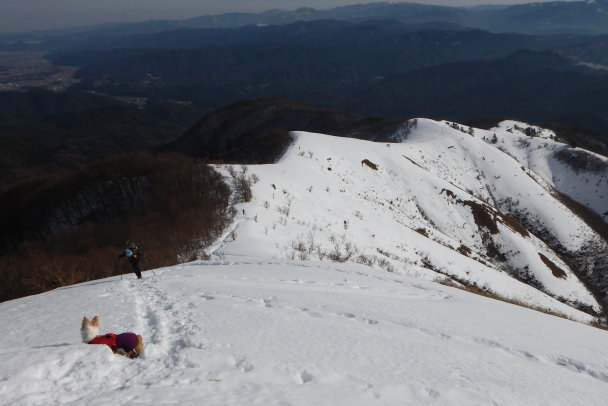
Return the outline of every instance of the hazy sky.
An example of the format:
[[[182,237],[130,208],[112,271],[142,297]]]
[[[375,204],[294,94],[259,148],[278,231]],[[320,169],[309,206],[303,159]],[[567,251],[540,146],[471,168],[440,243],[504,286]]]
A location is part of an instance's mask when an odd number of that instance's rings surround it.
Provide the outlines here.
[[[59,28],[94,24],[106,22],[134,21],[150,19],[176,19],[192,17],[208,14],[215,14],[233,11],[261,11],[273,8],[277,8],[289,10],[304,6],[318,8],[327,8],[344,5],[371,2],[362,0],[196,0],[0,0],[0,32],[28,31],[38,29]],[[480,4],[508,4],[536,2],[549,0],[410,0],[413,2],[456,6]]]

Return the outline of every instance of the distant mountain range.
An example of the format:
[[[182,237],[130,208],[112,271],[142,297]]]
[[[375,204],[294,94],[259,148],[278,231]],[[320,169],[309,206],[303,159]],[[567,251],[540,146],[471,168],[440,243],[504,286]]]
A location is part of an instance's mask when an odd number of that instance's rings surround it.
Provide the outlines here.
[[[317,107],[346,108],[364,116],[399,117],[423,116],[461,121],[485,115],[499,115],[539,122],[559,122],[589,128],[602,134],[608,134],[608,99],[605,89],[608,73],[604,51],[608,46],[608,36],[603,36],[498,34],[480,30],[444,29],[407,25],[395,20],[375,20],[356,23],[332,20],[323,20],[263,27],[251,26],[235,29],[185,29],[160,33],[89,39],[70,49],[56,50],[49,56],[56,64],[80,66],[74,88],[117,96],[142,97],[153,103],[170,99],[185,100],[209,110],[241,99],[283,97]]]
[[[594,26],[591,11],[603,17],[604,1],[590,2],[562,2],[506,7],[453,8],[404,3],[377,3],[324,10],[302,9],[291,12],[274,10],[258,14],[232,14],[202,17],[189,20],[106,25],[72,30],[0,36],[0,48],[28,56],[27,50],[44,51],[53,63],[78,67],[70,92],[55,94],[39,90],[0,93],[0,176],[4,185],[34,173],[77,167],[93,158],[136,149],[169,149],[195,156],[228,161],[260,162],[281,151],[286,130],[324,131],[363,138],[376,137],[367,128],[379,129],[405,118],[426,117],[464,122],[481,127],[509,117],[556,128],[572,143],[608,156],[608,35],[591,36],[578,34],[536,35],[500,32],[498,21],[492,31],[476,29],[471,16],[499,16],[514,28],[526,23],[545,32],[560,32],[538,22],[540,17],[576,28],[576,19],[586,19],[589,30]],[[278,99],[273,114],[257,116],[265,107],[254,99]],[[250,127],[242,118],[251,115],[258,126]],[[182,141],[195,133],[200,138],[191,144]],[[137,106],[124,103],[138,99]]]
[[[391,76],[372,86],[351,96],[344,106],[357,112],[387,116],[406,115],[464,120],[475,114],[482,116],[501,115],[539,122],[564,122],[606,131],[608,107],[608,76],[574,66],[570,60],[549,52],[537,52],[521,50],[501,59],[489,61],[472,61],[445,63]]]
[[[141,34],[188,28],[192,29],[209,28],[236,28],[251,25],[274,25],[289,24],[298,21],[308,21],[328,19],[357,22],[368,20],[395,19],[407,24],[415,24],[440,23],[487,30],[494,32],[515,32],[533,34],[575,33],[580,34],[608,34],[608,0],[587,0],[585,1],[561,1],[492,7],[451,7],[402,2],[359,4],[320,10],[312,8],[301,8],[291,11],[279,10],[275,9],[260,13],[232,13],[204,16],[181,20],[155,20],[133,23],[114,23],[61,30],[41,31],[24,34],[3,34],[4,41],[15,45],[34,38],[53,36],[69,38],[73,34],[86,37]]]

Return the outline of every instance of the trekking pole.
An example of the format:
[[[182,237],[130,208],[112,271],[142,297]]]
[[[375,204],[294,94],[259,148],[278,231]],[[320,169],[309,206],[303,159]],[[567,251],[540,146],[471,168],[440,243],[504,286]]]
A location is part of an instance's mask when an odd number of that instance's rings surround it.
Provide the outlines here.
[[[123,275],[124,271],[121,267],[120,272],[121,270],[121,280],[123,279]],[[118,266],[119,262],[120,264],[120,259],[118,259],[118,261],[116,263],[115,267]]]

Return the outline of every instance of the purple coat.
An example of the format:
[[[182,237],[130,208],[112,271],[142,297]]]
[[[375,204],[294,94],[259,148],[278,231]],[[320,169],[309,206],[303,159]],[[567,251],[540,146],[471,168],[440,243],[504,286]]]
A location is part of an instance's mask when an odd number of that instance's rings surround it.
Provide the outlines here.
[[[135,349],[137,342],[137,335],[133,333],[128,332],[126,333],[121,333],[116,336],[116,346],[123,349],[128,353]]]
[[[89,344],[104,344],[110,347],[114,353],[120,349],[124,350],[128,354],[130,358],[135,358],[139,356],[139,355],[135,349],[137,345],[137,335],[133,333],[128,332],[116,335],[111,333],[97,336],[90,341]]]

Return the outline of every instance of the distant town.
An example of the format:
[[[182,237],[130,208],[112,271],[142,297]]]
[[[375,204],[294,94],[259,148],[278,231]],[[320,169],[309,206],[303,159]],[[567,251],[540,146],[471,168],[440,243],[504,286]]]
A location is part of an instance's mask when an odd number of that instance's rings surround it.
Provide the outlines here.
[[[63,91],[78,81],[74,78],[74,74],[79,67],[65,66],[53,66],[51,62],[45,59],[47,52],[18,51],[20,52],[0,52],[0,91],[8,91],[31,87],[43,88],[58,92]]]

